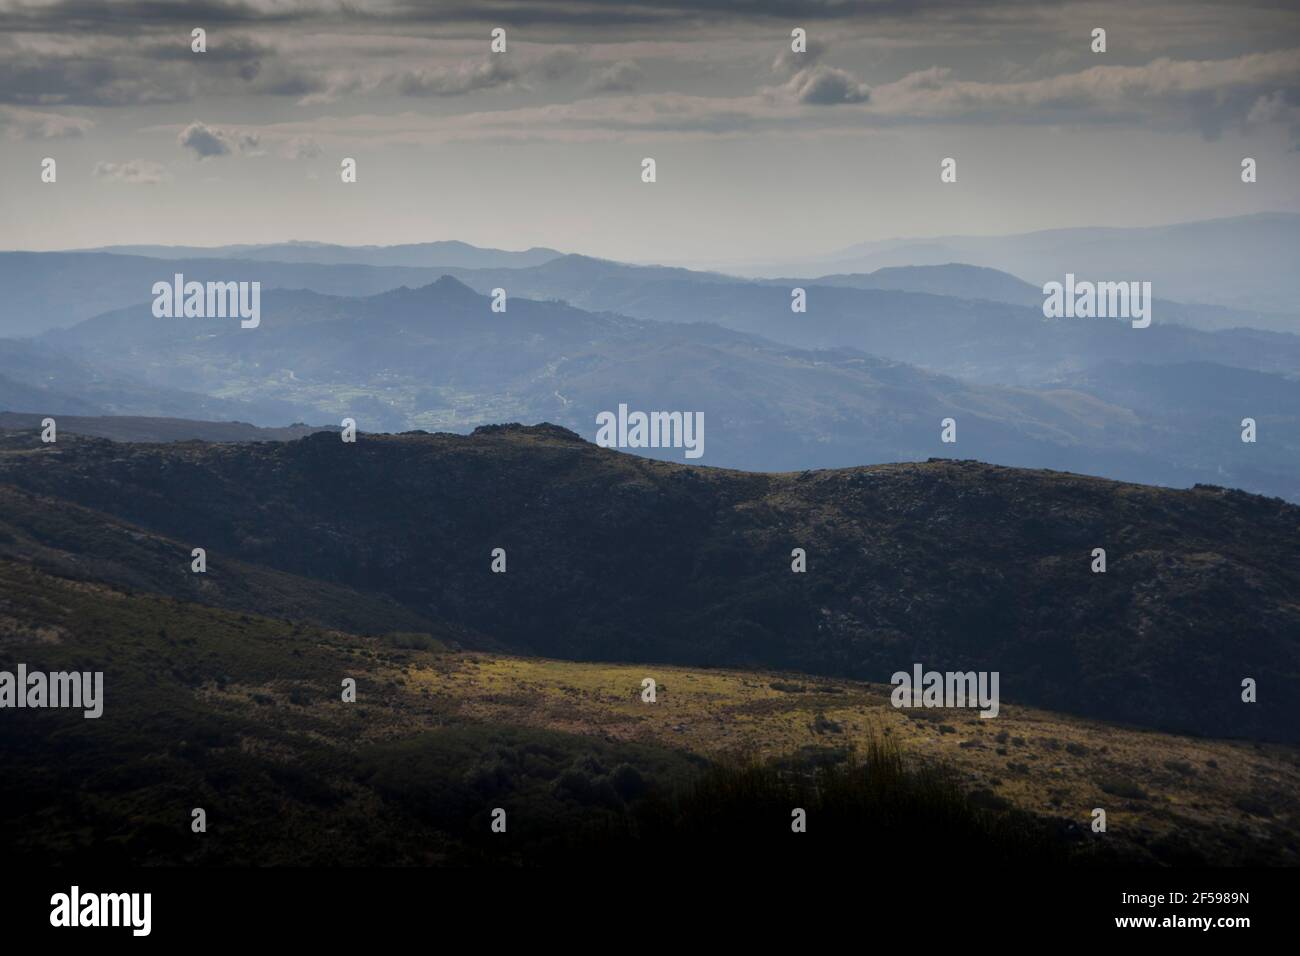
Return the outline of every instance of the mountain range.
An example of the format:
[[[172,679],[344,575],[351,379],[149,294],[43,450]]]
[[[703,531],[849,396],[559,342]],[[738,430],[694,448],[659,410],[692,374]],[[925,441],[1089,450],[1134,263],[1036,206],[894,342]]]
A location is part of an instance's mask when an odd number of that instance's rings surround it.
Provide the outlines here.
[[[747,275],[796,275],[809,277],[831,273],[861,273],[894,266],[922,266],[956,262],[1006,271],[1038,285],[1061,278],[1067,271],[1092,278],[1151,281],[1157,295],[1173,300],[1296,315],[1300,291],[1300,214],[1277,212],[1149,227],[1078,227],[1000,236],[949,236],[885,240],[861,243],[818,257],[801,260],[727,265],[725,270]]]
[[[716,324],[638,319],[614,312],[590,312],[559,302],[508,297],[506,312],[493,312],[490,299],[448,275],[427,286],[356,298],[274,290],[263,295],[261,327],[251,331],[225,320],[155,320],[146,304],[108,313],[40,340],[63,356],[176,400],[168,405],[115,406],[119,414],[235,419],[266,427],[293,421],[337,424],[349,416],[365,431],[468,430],[483,423],[552,421],[595,439],[597,414],[620,407],[704,412],[707,430],[704,463],[763,471],[958,456],[1020,466],[1061,468],[1163,485],[1228,484],[1291,498],[1300,497],[1293,466],[1300,450],[1292,425],[1300,400],[1300,384],[1275,370],[1300,358],[1300,337],[1274,336],[1280,344],[1265,349],[1267,333],[1206,333],[1174,327],[1134,330],[1118,322],[1080,325],[1009,313],[1010,307],[910,293],[824,288],[811,295],[888,299],[892,311],[869,322],[851,320],[852,302],[833,320],[822,303],[806,316],[789,314],[786,291],[770,286],[745,286],[742,295],[725,282],[702,283],[691,293],[729,310],[736,323],[809,342],[796,347]],[[957,365],[985,371],[959,376],[833,343],[862,338],[885,354],[946,352],[930,335],[917,335],[905,317],[928,305],[937,341],[958,345],[967,359]],[[1231,401],[1206,402],[1195,415],[1178,404],[1217,376],[1232,380]],[[998,385],[991,364],[1039,369],[1029,385]],[[183,393],[211,396],[222,413],[189,414],[177,406]],[[1252,412],[1267,440],[1249,446],[1240,442],[1240,419]],[[956,444],[942,442],[941,423],[950,417],[957,422]],[[645,454],[680,458],[680,449],[644,449]],[[1146,363],[1125,361],[1142,341]],[[656,315],[670,313],[669,297],[657,299]],[[1269,372],[1220,365],[1234,359]]]
[[[758,282],[792,283],[772,276],[800,277],[799,283],[925,293],[1039,308],[1042,285],[1072,272],[1082,280],[1151,280],[1157,304],[1154,321],[1213,329],[1243,327],[1300,333],[1300,306],[1293,278],[1300,270],[1295,251],[1300,234],[1300,215],[1271,214],[1143,229],[1071,229],[1002,237],[958,237],[866,243],[814,261],[730,267],[725,273],[659,266],[633,267],[544,248],[513,252],[448,241],[389,246],[349,247],[311,242],[201,246],[129,245],[60,252],[0,252],[0,283],[8,292],[0,307],[0,336],[32,335],[137,302],[152,283],[178,270],[199,280],[255,279],[268,288],[306,289],[332,294],[367,295],[404,285],[419,286],[451,273],[479,289],[481,284],[462,270],[493,270],[496,282],[522,295],[560,296],[584,308],[611,309],[610,296],[627,296],[626,286],[656,280]]]
[[[327,265],[365,265],[377,267],[438,268],[447,267],[480,268],[515,268],[539,265],[563,255],[555,250],[537,246],[520,252],[479,247],[459,241],[441,241],[383,246],[349,246],[307,241],[294,241],[259,245],[241,244],[217,246],[119,245],[72,251],[137,256],[166,259],[229,259]]]
[[[351,416],[364,431],[467,430],[499,421],[556,422],[592,439],[597,415],[620,407],[703,412],[708,425],[704,463],[757,470],[802,469],[958,455],[1014,466],[1061,468],[1145,483],[1181,486],[1212,482],[1299,501],[1300,336],[1248,326],[1263,314],[1156,299],[1149,329],[1109,319],[1047,319],[1037,287],[993,268],[952,263],[825,275],[819,279],[750,279],[671,267],[637,266],[540,248],[517,253],[452,243],[353,248],[312,243],[215,247],[130,247],[62,253],[0,253],[8,297],[0,306],[0,330],[37,337],[0,339],[0,407],[20,413],[244,422],[273,429],[295,421],[330,427]],[[253,332],[212,320],[154,319],[145,290],[178,271],[193,281],[262,281],[264,324]],[[1176,235],[1230,239],[1242,224],[1224,220]],[[940,422],[955,420],[957,443],[940,442]],[[495,313],[486,295],[504,289],[509,310]],[[805,291],[807,312],[791,311],[794,284]],[[1255,420],[1257,442],[1240,441],[1246,419]],[[1130,244],[1166,234],[1125,231]],[[1073,231],[1053,247],[1071,248]]]
[[[148,246],[0,256],[0,617],[0,665],[102,670],[109,693],[104,721],[24,710],[0,727],[12,773],[0,780],[0,835],[16,859],[162,864],[519,862],[629,858],[646,847],[786,849],[789,841],[754,841],[794,800],[839,834],[828,853],[880,852],[880,818],[913,853],[918,837],[1013,862],[1294,863],[1300,702],[1300,506],[1300,382],[1300,337],[1271,294],[1207,305],[1161,279],[1153,324],[1044,318],[1039,287],[980,261],[974,246],[937,251],[938,262],[858,268],[879,250],[858,250],[815,279],[786,268],[753,278],[532,249],[518,254],[449,243],[357,248],[293,242],[208,248]],[[890,706],[890,676],[914,667],[1000,675],[1000,716]],[[260,320],[154,317],[149,289],[180,271],[188,280],[261,281]],[[596,447],[598,414],[620,408],[700,413],[702,449]],[[217,825],[196,842],[175,806],[206,805]],[[492,806],[511,807],[511,847],[484,836]],[[340,676],[357,679],[358,705],[339,704]],[[1112,836],[1088,832],[1097,806],[1111,814]],[[1149,238],[1104,236],[1142,258]],[[1083,233],[1040,243],[1071,256]],[[646,675],[657,680],[658,704],[639,697]],[[1237,261],[1202,259],[1207,278]],[[805,290],[807,312],[791,310],[793,288]]]

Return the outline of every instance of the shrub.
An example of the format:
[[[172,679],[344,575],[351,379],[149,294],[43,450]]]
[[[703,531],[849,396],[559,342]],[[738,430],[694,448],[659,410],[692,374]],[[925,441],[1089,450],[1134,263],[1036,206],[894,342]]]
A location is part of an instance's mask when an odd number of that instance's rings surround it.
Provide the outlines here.
[[[1145,800],[1149,798],[1147,793],[1138,785],[1132,781],[1113,777],[1100,780],[1099,785],[1104,792],[1117,796],[1133,799]]]

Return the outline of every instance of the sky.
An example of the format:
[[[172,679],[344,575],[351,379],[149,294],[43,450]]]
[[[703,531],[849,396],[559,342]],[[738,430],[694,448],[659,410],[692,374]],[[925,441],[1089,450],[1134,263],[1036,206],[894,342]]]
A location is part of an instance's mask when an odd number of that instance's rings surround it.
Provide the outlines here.
[[[708,265],[821,255],[858,242],[896,237],[1011,233],[1072,226],[1140,226],[1300,208],[1300,5],[1290,2],[1166,0],[1077,3],[863,0],[628,2],[624,0],[489,0],[482,2],[216,0],[176,3],[140,0],[0,0],[0,248],[39,250],[144,243],[208,245],[308,240],[353,244],[388,244],[453,239],[510,250],[541,246],[631,261]],[[1258,182],[1242,184],[1239,165],[1247,155],[1257,161]],[[940,162],[956,159],[957,181],[940,182]],[[341,182],[340,162],[356,159],[357,182]],[[56,160],[57,182],[41,183],[41,162]],[[191,51],[194,28],[206,30],[206,54]],[[506,52],[490,51],[493,29],[505,29]],[[656,159],[656,182],[641,182],[645,157]],[[807,52],[791,51],[794,29],[806,30]],[[1106,30],[1106,52],[1092,51],[1095,28]]]

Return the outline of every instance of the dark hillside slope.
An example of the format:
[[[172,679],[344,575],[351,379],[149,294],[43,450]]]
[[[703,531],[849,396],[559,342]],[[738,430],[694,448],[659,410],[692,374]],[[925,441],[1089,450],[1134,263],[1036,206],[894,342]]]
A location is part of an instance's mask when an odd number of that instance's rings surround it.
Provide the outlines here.
[[[1005,697],[1074,713],[1208,735],[1300,740],[1300,508],[1277,500],[1208,487],[1179,491],[955,460],[788,474],[757,474],[674,465],[600,449],[555,426],[492,426],[469,435],[363,435],[355,445],[325,433],[286,443],[129,445],[73,436],[45,447],[30,433],[9,435],[0,446],[0,483],[74,503],[207,550],[214,566],[229,558],[393,599],[420,615],[489,635],[505,647],[553,657],[772,667],[882,681],[918,661],[928,668],[997,670]],[[1259,681],[1260,703],[1240,702],[1244,677]],[[807,549],[808,573],[791,573],[791,548]],[[490,572],[491,550],[507,549],[508,572]],[[1091,573],[1091,551],[1106,548],[1108,573]]]

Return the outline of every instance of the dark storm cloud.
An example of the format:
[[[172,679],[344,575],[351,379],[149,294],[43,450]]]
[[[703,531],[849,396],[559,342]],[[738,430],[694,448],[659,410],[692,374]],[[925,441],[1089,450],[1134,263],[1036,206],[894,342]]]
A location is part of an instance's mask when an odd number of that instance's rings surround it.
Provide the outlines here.
[[[136,68],[107,56],[89,55],[66,58],[24,51],[16,52],[4,51],[0,58],[0,102],[25,105],[62,105],[117,106],[130,104],[175,102],[189,98],[184,88],[173,83],[162,82],[156,64],[152,71]]]
[[[0,4],[0,32],[84,33],[91,30],[101,35],[138,33],[142,29],[182,28],[186,38],[193,27],[202,25],[205,29],[235,24],[254,24],[267,25],[296,23],[315,18],[304,10],[285,9],[278,11],[273,6],[253,3],[230,3],[217,0],[187,0],[183,2],[166,2],[162,0],[59,0],[53,3],[37,5],[8,3]]]
[[[856,21],[864,25],[946,26],[981,25],[1002,32],[1056,36],[1060,28],[1052,21],[1072,6],[1064,0],[793,0],[453,0],[324,0],[296,3],[262,0],[65,0],[39,4],[0,0],[0,33],[53,33],[135,37],[166,32],[186,37],[194,26],[204,26],[211,35],[230,29],[345,31],[360,29],[378,33],[409,34],[411,30],[427,31],[428,38],[464,36],[486,24],[529,30],[530,39],[545,42],[573,42],[598,36],[637,39],[703,30],[730,32],[751,26],[835,24]],[[1222,21],[1226,4],[1221,0],[1168,0],[1155,5],[1115,5],[1112,12],[1140,9],[1157,24],[1166,14],[1184,25],[1214,12]],[[1286,7],[1275,0],[1237,0],[1230,12],[1285,11]],[[1109,8],[1079,3],[1073,6],[1099,16]]]
[[[142,29],[176,29],[233,27],[348,24],[439,25],[489,22],[510,25],[552,25],[577,29],[590,28],[682,25],[750,20],[815,22],[877,17],[908,19],[943,10],[959,14],[973,14],[981,7],[1017,7],[1031,4],[1032,0],[1005,0],[993,5],[973,5],[967,0],[739,0],[656,0],[652,3],[621,0],[481,0],[470,2],[431,3],[414,0],[370,0],[292,5],[251,0],[241,2],[138,0],[62,0],[37,6],[0,3],[0,31],[23,32],[97,31],[102,34],[134,33]]]
[[[205,63],[236,63],[242,67],[248,64],[260,65],[261,59],[275,56],[276,48],[243,35],[225,35],[220,37],[220,42],[209,42],[206,51],[202,54]],[[192,51],[190,33],[184,32],[175,40],[156,38],[137,48],[140,54],[151,59],[193,61],[196,54]]]
[[[131,43],[113,39],[75,38],[52,50],[16,43],[12,38],[0,37],[0,102],[23,105],[119,106],[190,101],[198,91],[221,94],[258,94],[300,96],[321,89],[321,81],[313,74],[282,62],[274,47],[242,36],[229,36],[203,54],[192,53],[188,33],[173,42],[155,39]]]

